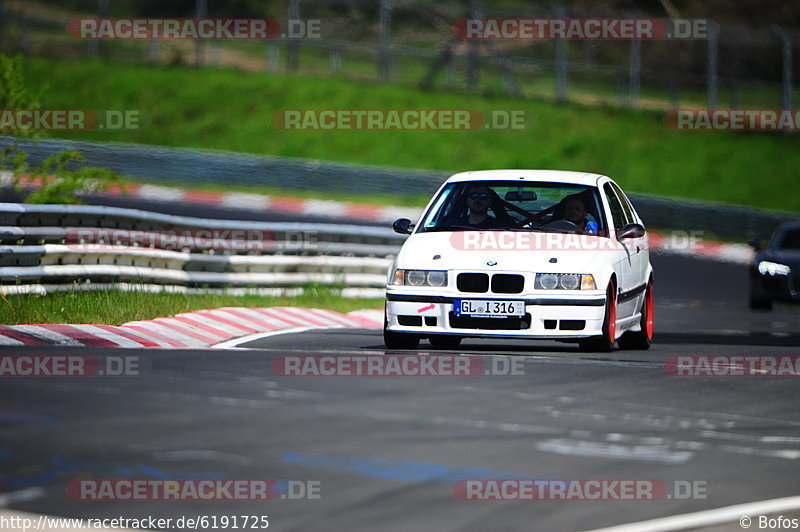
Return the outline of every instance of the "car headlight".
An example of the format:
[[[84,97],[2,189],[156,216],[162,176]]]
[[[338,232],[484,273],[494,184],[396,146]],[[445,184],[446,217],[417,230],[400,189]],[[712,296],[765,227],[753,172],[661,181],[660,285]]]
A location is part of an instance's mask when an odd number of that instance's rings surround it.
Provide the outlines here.
[[[443,271],[417,270],[409,270],[397,269],[394,273],[391,285],[422,286],[442,287],[447,285],[447,273]]]
[[[565,274],[560,276],[559,285],[562,289],[573,290],[578,289],[581,282],[580,275],[576,274]]]
[[[782,264],[768,261],[761,261],[758,265],[758,270],[760,274],[765,275],[787,275],[791,273],[791,268],[787,265]]]
[[[596,290],[596,284],[593,275],[589,274],[564,274],[542,273],[537,273],[535,279],[534,288],[549,290],[555,289],[576,290]]]

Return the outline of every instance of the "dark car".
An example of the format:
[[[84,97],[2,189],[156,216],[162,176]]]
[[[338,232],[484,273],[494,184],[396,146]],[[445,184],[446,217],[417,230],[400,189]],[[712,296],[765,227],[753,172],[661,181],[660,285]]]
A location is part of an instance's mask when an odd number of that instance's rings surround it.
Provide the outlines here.
[[[750,291],[749,304],[752,309],[771,310],[773,300],[793,302],[800,302],[800,222],[789,222],[778,227],[770,239],[766,249],[761,249],[755,244],[756,255],[750,270]]]

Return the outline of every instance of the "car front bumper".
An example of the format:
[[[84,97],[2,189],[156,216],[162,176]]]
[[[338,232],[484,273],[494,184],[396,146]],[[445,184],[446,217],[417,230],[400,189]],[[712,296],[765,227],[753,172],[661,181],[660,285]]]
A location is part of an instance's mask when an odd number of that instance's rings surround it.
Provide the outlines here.
[[[759,292],[771,299],[788,302],[800,302],[800,272],[794,272],[789,275],[779,275],[773,276],[760,274],[753,269],[751,273],[752,278],[751,282],[755,283]]]
[[[464,337],[493,337],[559,339],[578,339],[602,334],[602,328],[605,316],[605,294],[601,291],[593,291],[576,295],[507,295],[497,296],[459,294],[437,295],[394,292],[389,290],[386,297],[387,329],[394,332],[414,333],[421,336],[436,335],[456,335]],[[470,318],[456,317],[453,312],[453,303],[455,299],[525,300],[526,318]]]

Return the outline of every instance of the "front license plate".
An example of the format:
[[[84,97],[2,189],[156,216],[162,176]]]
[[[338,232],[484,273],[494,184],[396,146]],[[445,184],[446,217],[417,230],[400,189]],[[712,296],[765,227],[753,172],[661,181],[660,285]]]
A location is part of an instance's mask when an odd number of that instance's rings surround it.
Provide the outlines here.
[[[525,315],[525,301],[493,300],[454,300],[454,315],[459,316],[482,317],[521,317]]]

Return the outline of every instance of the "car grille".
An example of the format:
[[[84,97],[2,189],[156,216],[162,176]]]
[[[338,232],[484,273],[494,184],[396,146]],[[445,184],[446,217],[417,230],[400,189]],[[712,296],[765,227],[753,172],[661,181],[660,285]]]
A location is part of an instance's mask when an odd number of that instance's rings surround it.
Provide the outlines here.
[[[526,313],[524,317],[488,318],[461,316],[457,316],[451,311],[449,315],[450,328],[469,329],[498,330],[524,330],[530,328],[531,318],[530,314]]]
[[[489,291],[490,283],[490,278],[488,274],[482,273],[462,273],[457,275],[457,288],[460,292],[475,293],[485,293]],[[492,292],[500,294],[511,294],[522,293],[524,286],[524,276],[512,274],[494,274],[491,278],[491,288]]]
[[[462,273],[457,276],[457,289],[462,292],[483,293],[487,292],[489,288],[489,278],[488,274],[480,273]]]
[[[502,274],[496,274],[492,276],[491,282],[492,292],[496,293],[511,294],[521,293],[523,291],[524,283],[524,278],[522,275]]]

